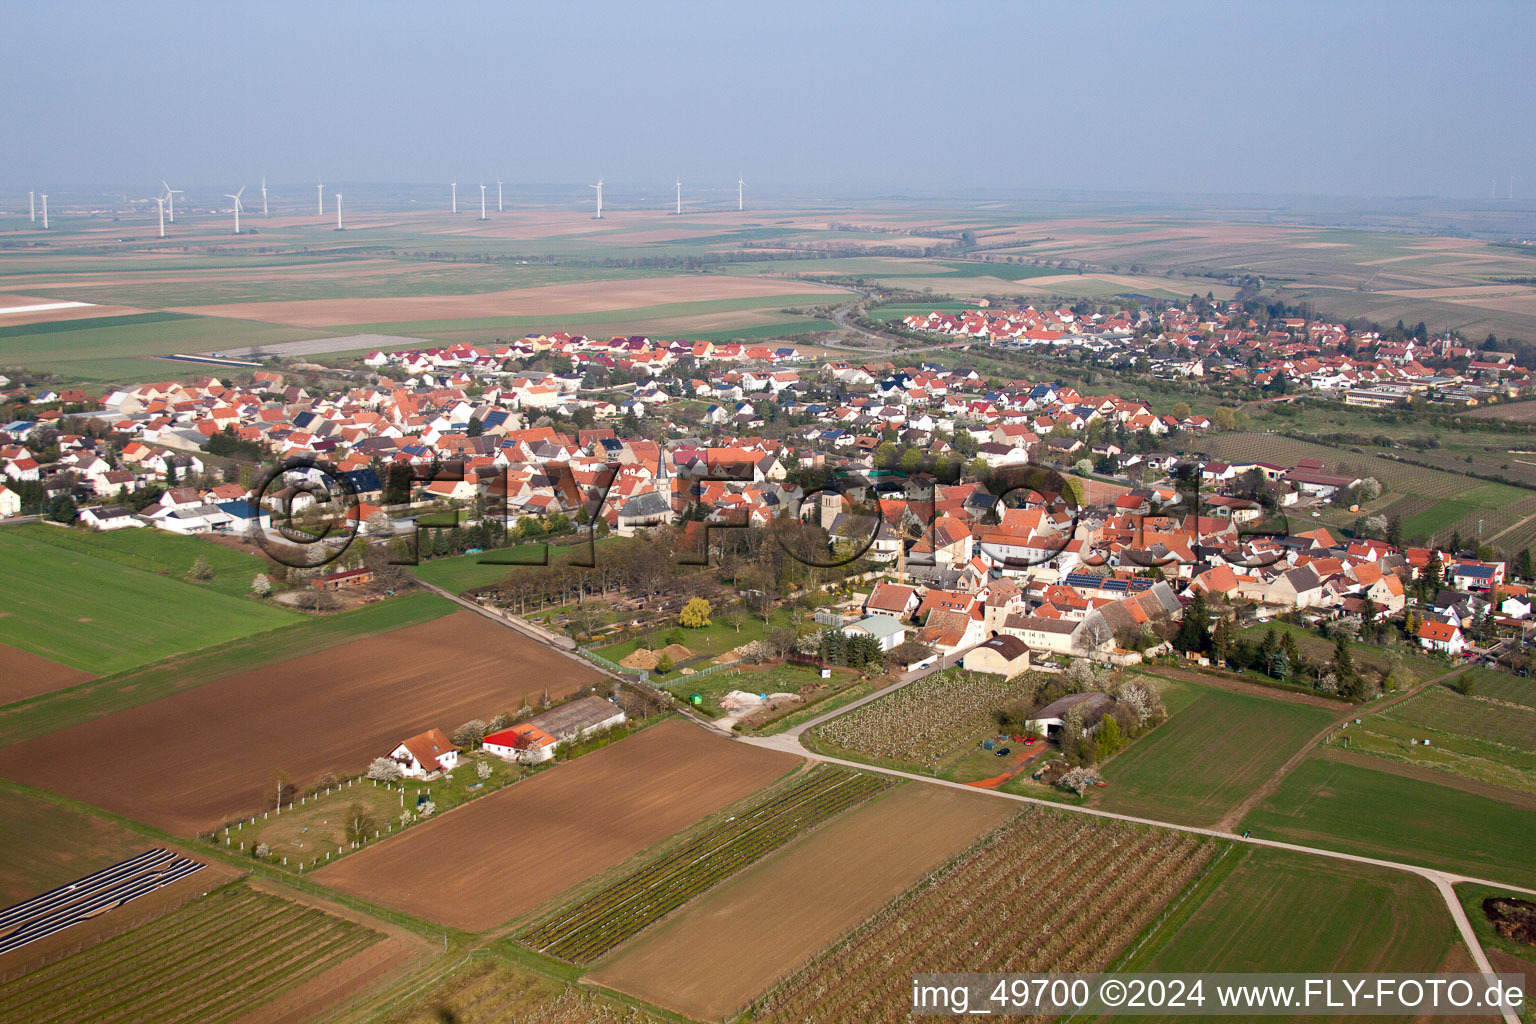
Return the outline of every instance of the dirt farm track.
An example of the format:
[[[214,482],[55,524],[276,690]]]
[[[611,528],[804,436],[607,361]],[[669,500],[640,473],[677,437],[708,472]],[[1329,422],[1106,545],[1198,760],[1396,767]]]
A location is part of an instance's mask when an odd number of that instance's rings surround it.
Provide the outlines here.
[[[346,857],[316,875],[323,883],[403,911],[465,930],[481,932],[529,912],[565,890],[621,862],[784,775],[799,763],[798,757],[730,741],[684,721],[665,721],[571,762],[561,764],[391,840]]]
[[[283,771],[304,788],[325,770],[356,774],[405,738],[433,725],[449,731],[471,717],[489,718],[548,687],[551,699],[570,694],[598,680],[599,674],[479,616],[465,611],[367,640],[230,676],[155,702],[73,726],[0,751],[0,775],[57,792],[178,834],[189,835],[267,806],[267,793],[276,772]]]

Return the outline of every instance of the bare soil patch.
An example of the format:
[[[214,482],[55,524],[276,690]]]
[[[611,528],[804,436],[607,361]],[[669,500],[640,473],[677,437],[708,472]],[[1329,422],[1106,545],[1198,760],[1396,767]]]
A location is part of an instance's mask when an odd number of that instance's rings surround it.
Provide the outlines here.
[[[506,316],[557,315],[668,304],[805,293],[836,290],[809,283],[717,275],[558,284],[465,295],[390,296],[365,299],[324,299],[186,307],[178,311],[299,326],[327,327],[351,324],[461,319]]]
[[[7,645],[0,645],[0,705],[66,688],[96,678],[92,674]]]
[[[668,721],[486,797],[395,838],[348,856],[315,876],[333,887],[433,921],[471,931],[483,931],[533,910],[567,889],[623,861],[784,775],[800,762],[797,757],[723,739],[687,722]]]
[[[360,772],[371,758],[386,754],[400,741],[432,726],[450,730],[471,717],[487,718],[537,696],[547,686],[552,699],[571,694],[599,680],[599,673],[467,610],[321,653],[268,665],[13,746],[0,753],[0,774],[72,797],[179,834],[192,834],[266,807],[274,772],[283,771],[303,787],[325,770]]]
[[[934,786],[909,783],[850,812],[725,883],[626,946],[585,978],[701,1020],[724,1020],[939,865],[1018,810],[1011,802]]]

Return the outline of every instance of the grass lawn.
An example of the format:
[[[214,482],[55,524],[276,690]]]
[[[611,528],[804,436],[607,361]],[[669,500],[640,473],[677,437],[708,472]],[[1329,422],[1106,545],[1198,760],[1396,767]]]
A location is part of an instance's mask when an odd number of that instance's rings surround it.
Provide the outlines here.
[[[452,603],[432,595],[415,593],[325,617],[299,616],[287,626],[112,675],[0,708],[0,747],[54,731],[76,723],[144,704],[236,673],[337,646],[370,635],[436,619],[457,609]]]
[[[489,549],[479,553],[426,559],[408,570],[425,582],[456,593],[502,582],[521,569],[517,564],[497,564],[486,560],[495,559],[505,563],[522,561],[531,564],[541,564],[543,544],[521,544],[506,548]],[[558,559],[587,556],[587,543],[584,538],[580,544],[550,545],[549,557],[552,564]],[[594,542],[599,552],[604,545],[617,537],[601,537]]]
[[[363,780],[318,794],[309,793],[297,807],[229,830],[227,846],[249,850],[263,842],[273,851],[269,863],[297,871],[301,861],[306,863],[318,857],[323,862],[328,851],[334,860],[338,850],[347,847],[346,818],[352,805],[361,804],[385,838],[401,829],[401,813],[415,810],[419,797],[432,801],[437,815],[502,787],[528,774],[528,770],[484,753],[474,753],[450,775],[431,782],[411,779],[385,785]],[[474,767],[483,762],[491,767],[492,774],[482,781]],[[309,789],[308,780],[298,780],[303,788]],[[221,843],[226,838],[222,830],[217,835]]]
[[[64,549],[114,561],[120,564],[186,581],[194,560],[200,556],[209,562],[214,571],[213,579],[196,586],[236,597],[249,597],[251,580],[258,574],[271,572],[273,565],[264,555],[240,550],[202,538],[182,536],[155,528],[125,529],[102,533],[80,530],[63,530],[39,524],[28,524],[13,528],[20,536]]]
[[[1501,800],[1315,755],[1286,777],[1277,791],[1244,819],[1241,827],[1260,837],[1328,847],[1352,853],[1462,871],[1469,874],[1536,888],[1536,863],[1529,854],[1536,846],[1536,814]]]
[[[1427,767],[1500,786],[1536,794],[1536,708],[1503,704],[1460,694],[1444,686],[1433,686],[1413,698],[1369,717],[1330,738],[1329,745]]]
[[[1211,688],[1199,693],[1193,701],[1103,765],[1102,774],[1109,786],[1100,790],[1094,806],[1118,812],[1140,814],[1191,825],[1212,825],[1332,719],[1327,709]]]
[[[79,550],[42,542],[35,530],[7,528],[0,535],[0,642],[94,673],[112,673],[167,657],[269,630],[296,621],[298,613],[251,599],[239,598],[133,565],[136,556],[113,547],[100,554],[88,547]]]
[[[1425,680],[1450,672],[1454,666],[1434,659],[1407,647],[1389,647],[1352,641],[1350,649],[1357,666],[1383,673],[1391,669],[1399,689],[1405,689]],[[1261,642],[1266,631],[1273,628],[1280,638],[1287,632],[1294,634],[1302,656],[1313,662],[1327,662],[1333,659],[1334,643],[1313,630],[1281,621],[1252,625],[1238,632],[1239,637],[1255,642]]]
[[[1428,881],[1412,874],[1278,850],[1237,846],[1192,889],[1190,895],[1117,970],[1148,972],[1206,971],[1217,972],[1430,972],[1439,969],[1457,936],[1441,896]]]
[[[1488,953],[1495,971],[1525,972],[1526,978],[1525,1021],[1536,1020],[1536,994],[1532,994],[1532,985],[1536,978],[1536,946],[1527,945],[1500,935],[1488,920],[1482,905],[1484,900],[1491,897],[1511,896],[1529,901],[1533,898],[1528,893],[1512,893],[1507,890],[1470,883],[1457,883],[1454,887],[1482,947]],[[1499,954],[1518,960],[1518,964],[1512,964]]]
[[[664,677],[652,673],[651,680],[679,700],[686,702],[691,694],[699,693],[704,701],[702,709],[707,713],[720,713],[718,701],[728,692],[736,690],[752,693],[799,692],[803,687],[822,684],[818,669],[808,666],[783,664],[761,669],[747,666],[728,669],[699,677],[670,673]],[[851,669],[834,668],[825,697],[857,681],[858,673]]]
[[[772,629],[795,625],[806,614],[802,611],[780,607],[770,614],[768,625],[760,615],[745,614],[740,630],[716,617],[708,626],[698,629],[676,627],[683,635],[681,643],[697,656],[714,657],[744,644],[763,639]],[[617,663],[640,647],[640,637],[598,649],[594,652]],[[664,638],[674,627],[670,626],[649,636],[656,649],[666,645]]]
[[[1480,506],[1461,501],[1441,500],[1432,508],[1409,518],[1401,524],[1404,537],[1432,537],[1457,522],[1470,511]]]
[[[41,794],[13,789],[0,785],[0,821],[4,821],[6,855],[0,858],[0,906],[9,906],[154,847],[155,843],[115,823],[90,815]]]

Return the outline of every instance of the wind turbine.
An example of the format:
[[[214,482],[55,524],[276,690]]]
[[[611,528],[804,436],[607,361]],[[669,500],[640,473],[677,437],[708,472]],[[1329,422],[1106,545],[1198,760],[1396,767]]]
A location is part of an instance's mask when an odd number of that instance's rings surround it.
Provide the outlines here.
[[[456,181],[451,184],[451,213],[456,215],[457,211],[456,198]]]
[[[744,191],[745,183],[739,172],[738,181],[738,212],[744,210]]]
[[[30,219],[32,223],[36,223],[36,200],[34,191],[29,191],[29,209]]]
[[[179,194],[184,194],[184,190],[173,190],[163,178],[162,183],[166,190],[168,222],[174,223],[174,195]]]
[[[49,228],[47,200],[48,198],[48,193],[40,193],[42,204],[43,227],[45,231]]]
[[[486,213],[486,185],[483,183],[479,186],[481,194],[481,206],[482,208],[480,220],[484,222],[487,218]]]
[[[317,183],[317,215],[323,216],[323,180]]]
[[[261,190],[263,209],[263,217],[266,218],[270,215],[268,213],[267,190],[264,175],[261,180]]]
[[[159,238],[165,238],[165,196],[156,196],[155,200],[157,203],[159,218]]]
[[[597,184],[587,186],[596,189],[596,200],[597,206],[596,219],[602,219],[602,210],[603,206],[602,199],[603,180],[601,176]]]
[[[680,215],[681,211],[681,182],[679,178],[676,182],[676,214]]]
[[[503,182],[501,179],[497,179],[498,195],[498,212],[503,212],[502,190]]]
[[[237,236],[240,233],[239,218],[242,207],[241,197],[245,186],[243,186],[234,194],[224,194],[229,198],[234,199],[234,223],[235,225],[234,232]]]
[[[335,193],[336,202],[337,226],[336,230],[343,230],[342,217],[342,203],[343,197],[342,193]]]

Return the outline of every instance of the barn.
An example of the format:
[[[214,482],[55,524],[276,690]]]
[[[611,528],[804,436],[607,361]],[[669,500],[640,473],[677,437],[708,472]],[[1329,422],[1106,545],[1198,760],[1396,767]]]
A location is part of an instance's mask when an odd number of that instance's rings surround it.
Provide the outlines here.
[[[968,670],[1001,675],[1010,678],[1028,670],[1030,662],[1029,649],[1022,639],[1009,635],[998,635],[971,649],[963,658],[963,667]]]

